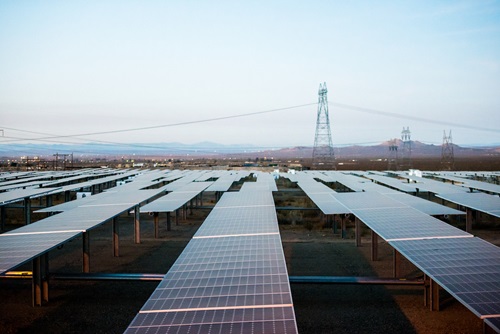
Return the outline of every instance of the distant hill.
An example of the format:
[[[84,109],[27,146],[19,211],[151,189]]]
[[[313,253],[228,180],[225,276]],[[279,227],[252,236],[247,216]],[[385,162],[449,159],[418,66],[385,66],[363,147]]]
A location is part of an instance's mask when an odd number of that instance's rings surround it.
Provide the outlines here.
[[[384,142],[377,145],[363,146],[357,145],[345,147],[334,148],[335,156],[339,158],[348,158],[352,159],[367,158],[373,159],[378,158],[387,158],[389,154],[389,142]],[[280,159],[287,158],[308,158],[312,157],[313,147],[299,146],[297,147],[263,151],[259,152],[260,156],[266,156]],[[461,147],[457,145],[453,145],[454,154],[456,158],[467,157],[495,156],[500,157],[500,146],[496,147],[479,147],[469,148]],[[412,157],[416,158],[441,157],[442,151],[441,145],[426,144],[418,141],[412,141]],[[402,146],[400,140],[398,140],[398,147],[400,151]]]
[[[51,156],[56,153],[74,153],[74,157],[83,156],[119,156],[123,155],[152,156],[172,156],[215,157],[230,156],[242,158],[273,157],[278,159],[293,158],[311,158],[313,149],[311,146],[302,146],[287,148],[262,150],[252,145],[225,145],[209,142],[203,142],[194,144],[168,143],[129,144],[121,146],[117,145],[92,143],[75,145],[55,144],[0,144],[0,156],[7,158],[25,156]],[[335,157],[355,159],[365,158],[387,158],[389,154],[389,142],[384,142],[377,145],[363,146],[356,145],[346,147],[334,148]],[[467,148],[453,145],[455,157],[500,157],[500,146]],[[418,141],[412,141],[412,157],[416,158],[441,157],[441,145],[426,144]],[[399,139],[397,143],[400,151],[402,145]]]

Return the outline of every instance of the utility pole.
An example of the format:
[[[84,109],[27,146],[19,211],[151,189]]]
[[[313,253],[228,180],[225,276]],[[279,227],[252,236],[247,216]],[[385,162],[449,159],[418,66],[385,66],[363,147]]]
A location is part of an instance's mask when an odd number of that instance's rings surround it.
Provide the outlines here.
[[[57,170],[58,166],[58,162],[59,154],[57,153],[52,155],[56,158],[55,159],[53,162],[53,169],[56,170]]]
[[[63,161],[63,170],[66,170],[67,157],[71,157],[71,168],[73,168],[73,153],[69,154],[61,154],[57,153],[52,155],[55,157],[54,164],[54,170],[57,170],[59,157],[62,157]]]
[[[449,134],[447,137],[444,129],[443,134],[442,155],[441,160],[441,164],[442,170],[453,170],[454,168],[454,152],[453,147],[451,130],[450,129]]]
[[[327,91],[326,82],[320,85],[318,93],[318,106],[316,127],[314,147],[313,149],[312,164],[314,169],[335,169],[335,159],[331,136],[327,96]]]

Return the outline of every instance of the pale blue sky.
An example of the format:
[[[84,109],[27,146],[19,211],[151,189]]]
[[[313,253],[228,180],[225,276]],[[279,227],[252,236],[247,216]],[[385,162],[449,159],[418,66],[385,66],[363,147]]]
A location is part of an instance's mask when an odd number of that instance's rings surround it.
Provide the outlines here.
[[[63,135],[152,126],[262,111],[317,102],[317,90],[321,82],[328,83],[328,101],[451,123],[451,126],[383,116],[329,106],[333,144],[381,142],[399,136],[403,126],[409,126],[414,140],[442,143],[443,130],[452,130],[454,144],[500,143],[500,1],[145,1],[0,1],[0,129],[5,129],[3,142],[12,137],[42,137],[38,135],[13,131],[8,128]],[[313,145],[317,106],[310,106],[256,116],[153,130],[84,137],[88,140],[101,140],[119,142],[186,142],[214,141],[224,144],[251,143],[261,146]],[[496,130],[484,131],[456,126],[456,124]]]

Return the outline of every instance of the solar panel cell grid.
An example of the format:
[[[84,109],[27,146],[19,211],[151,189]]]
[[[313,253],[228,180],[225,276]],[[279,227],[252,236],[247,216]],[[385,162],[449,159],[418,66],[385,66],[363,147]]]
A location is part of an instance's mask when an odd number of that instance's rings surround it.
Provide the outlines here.
[[[242,309],[210,310],[187,312],[159,313],[147,314],[139,314],[134,322],[139,325],[135,327],[130,326],[126,333],[147,333],[169,333],[295,333],[296,329],[293,311],[289,308],[281,307],[283,308],[274,308],[270,310],[262,308]],[[147,328],[141,326],[143,323]]]
[[[4,234],[0,235],[0,274],[1,274],[32,259],[40,254],[45,252],[78,235],[81,232],[66,232],[64,233],[38,234],[18,235],[8,235]]]
[[[437,239],[389,242],[391,245],[456,298],[478,316],[482,317],[496,314],[500,314],[500,285],[498,277],[500,277],[500,248],[478,238],[454,238],[450,239]]]
[[[273,199],[269,192],[263,193],[255,190],[259,187],[249,187],[246,191],[234,194],[226,193],[215,207],[149,299],[129,327],[128,332],[190,332],[259,332],[296,333],[289,282],[280,239]]]
[[[390,210],[386,208],[377,209],[353,210],[353,213],[368,226],[385,240],[390,240],[412,238],[460,237],[472,237],[469,233],[465,232],[410,207],[403,207],[399,208],[394,208]]]

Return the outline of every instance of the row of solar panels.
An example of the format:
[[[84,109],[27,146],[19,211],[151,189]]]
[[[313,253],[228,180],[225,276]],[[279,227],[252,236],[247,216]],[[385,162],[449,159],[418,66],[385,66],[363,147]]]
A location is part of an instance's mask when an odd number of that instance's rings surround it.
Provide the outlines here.
[[[0,235],[0,275],[76,237],[81,233],[96,227],[125,212],[132,210],[137,206],[163,194],[170,189],[170,193],[142,207],[141,212],[173,212],[184,205],[199,194],[215,183],[213,182],[192,182],[210,172],[206,171],[177,171],[167,172],[158,171],[129,172],[79,184],[69,185],[72,189],[86,186],[95,182],[106,182],[120,178],[134,176],[133,181],[120,186],[109,189],[106,192],[38,210],[37,213],[52,212],[62,212],[60,213]],[[30,189],[18,189],[0,194],[0,203],[7,204],[31,196],[41,196],[50,193],[54,193],[54,188],[34,188]],[[229,175],[232,180],[237,180],[248,175],[248,172],[236,173],[228,173],[221,171],[211,177]],[[167,181],[174,181],[164,186],[154,189],[142,190]],[[224,181],[228,189],[232,185]]]
[[[268,179],[260,175],[257,182],[244,184],[239,192],[225,193],[213,209],[182,253],[127,329],[126,333],[295,333],[297,329],[285,260],[282,248],[273,197],[269,188],[274,188]]]
[[[441,284],[448,284],[447,288],[463,302],[477,314],[482,317],[487,317],[493,315],[490,313],[484,315],[484,310],[488,310],[488,306],[494,305],[497,301],[495,297],[498,291],[498,287],[493,282],[489,281],[477,283],[475,282],[467,282],[464,284],[455,286],[465,289],[463,291],[454,289],[450,282],[443,280],[439,281],[439,274],[435,271],[429,270],[429,263],[422,262],[417,256],[420,251],[425,250],[425,244],[418,243],[418,241],[429,240],[454,240],[465,238],[473,240],[480,240],[467,234],[455,235],[455,231],[451,232],[448,225],[441,223],[447,226],[435,225],[437,220],[429,219],[423,219],[422,213],[416,210],[412,210],[402,203],[397,201],[391,201],[389,197],[377,195],[376,193],[363,193],[337,194],[329,188],[325,186],[320,186],[303,181],[304,187],[313,195],[317,195],[326,196],[324,202],[337,201],[343,209],[354,214],[364,221],[367,225],[392,244],[420,268],[430,276],[434,278]],[[247,251],[240,253],[234,248],[240,245],[242,240],[238,238],[250,238],[249,241],[254,242],[253,237],[266,238],[271,239],[277,232],[267,223],[274,213],[274,220],[275,216],[274,204],[272,204],[272,210],[264,209],[267,207],[266,200],[262,203],[260,193],[268,193],[277,187],[269,174],[258,174],[257,182],[253,183],[245,183],[240,192],[245,196],[231,196],[234,194],[226,194],[216,207],[224,211],[213,210],[212,224],[204,225],[211,222],[208,218],[200,230],[200,235],[196,235],[193,241],[199,239],[207,242],[211,239],[226,238],[236,238],[233,246],[229,245],[217,244],[217,247],[231,251],[230,254],[239,254],[243,256]],[[189,308],[188,313],[183,313],[185,310],[181,308],[174,308],[173,312],[169,305],[168,311],[163,310],[159,313],[157,309],[144,310],[143,314],[153,314],[153,318],[144,316],[147,326],[143,326],[144,322],[134,330],[142,331],[145,328],[149,328],[148,332],[152,327],[157,329],[172,321],[171,316],[178,316],[186,317],[193,316],[192,321],[199,320],[196,316],[202,316],[204,320],[208,313],[218,319],[226,319],[205,324],[207,328],[220,329],[229,328],[226,323],[229,319],[223,317],[229,312],[233,312],[233,316],[240,316],[248,320],[244,320],[236,322],[242,329],[249,328],[243,326],[253,326],[256,324],[264,329],[266,325],[271,324],[275,325],[269,316],[262,307],[262,318],[255,318],[255,314],[260,312],[261,307],[253,307],[262,304],[264,300],[270,301],[263,296],[257,303],[251,302],[251,308],[254,308],[253,317],[251,321],[246,318],[245,312],[242,313],[238,310],[246,310],[248,305],[239,306],[243,299],[246,303],[247,294],[244,298],[239,295],[239,287],[234,287],[235,293],[233,299],[227,299],[226,306],[214,306],[214,299],[206,302],[209,304],[196,304],[201,307]],[[485,303],[484,298],[474,303],[462,296],[467,296],[468,284],[477,284],[487,286],[492,297],[493,302]],[[199,175],[196,177],[188,172],[176,176],[172,174],[172,179],[180,178],[181,176],[186,177],[174,187],[182,187],[194,180],[204,177]],[[51,242],[58,242],[58,237],[67,238],[72,238],[65,233],[73,233],[73,230],[59,230],[55,233],[49,231]],[[471,247],[464,247],[468,252],[473,253],[475,257],[486,249],[475,241],[470,244]],[[492,256],[491,266],[486,269],[493,273],[492,276],[496,276],[498,264],[495,260],[495,257],[499,258],[498,253],[490,249]],[[116,209],[121,209],[119,206],[127,203],[115,203],[104,203],[111,207],[116,204],[116,208],[102,208],[103,215],[108,215]],[[28,239],[35,245],[38,239],[31,240],[34,232],[42,234],[48,231],[26,231],[30,233],[25,234],[21,231],[18,235]],[[195,248],[193,251],[192,259],[197,259],[196,254],[201,250],[207,251],[213,246],[209,243],[207,244],[201,244],[200,248]],[[240,277],[245,277],[255,268],[251,267],[231,268],[231,275],[237,270],[246,274]],[[278,316],[279,321],[278,328],[288,328],[290,322],[285,321],[287,317],[284,312],[279,314],[283,314],[283,319]],[[127,188],[136,189],[139,184],[141,187],[150,185],[150,182],[139,183],[141,180],[136,180],[135,185],[131,184],[122,188],[122,190]],[[416,255],[402,246],[408,246],[410,241],[417,245],[416,251]],[[227,268],[222,269],[217,267],[207,267],[211,272],[216,269],[217,274],[222,273],[227,274]],[[411,236],[415,229],[415,222],[422,224],[417,228],[422,228],[419,235],[415,236]],[[225,225],[230,226],[233,221],[242,223],[234,225],[229,235]],[[101,206],[99,205],[94,205],[88,203],[80,206],[90,208],[93,210]],[[439,249],[445,249],[449,243],[445,245],[433,245]],[[480,278],[484,279],[489,277],[485,272],[481,272]],[[478,262],[476,257],[469,261],[471,265]],[[192,275],[191,271],[181,271],[183,275]],[[189,300],[189,305],[193,305],[198,299]],[[188,324],[195,326],[194,328],[202,329],[195,323],[192,322]],[[387,191],[388,195],[396,196],[394,191]],[[273,311],[279,311],[280,307],[270,307]],[[248,203],[253,203],[255,208],[248,208]],[[97,222],[90,221],[86,221],[90,226]],[[185,306],[185,301],[175,301]],[[181,328],[186,329],[185,325],[179,325],[179,330]],[[225,277],[215,276],[219,281]],[[479,268],[470,267],[469,270],[475,270]],[[229,321],[229,324],[232,326],[236,323]],[[261,243],[257,246],[266,248]],[[212,295],[210,294],[205,297],[210,299]],[[273,299],[272,292],[271,295],[266,297]],[[277,220],[274,227],[277,231]],[[402,214],[406,215],[402,221]],[[46,243],[43,247],[50,247]],[[6,245],[10,245],[13,243],[7,242]],[[485,295],[482,289],[480,294]],[[101,213],[101,208],[96,210]],[[221,261],[220,266],[225,266]],[[196,263],[197,268],[201,263]],[[276,314],[273,314],[273,319],[275,319]],[[158,180],[162,178],[158,174]],[[222,222],[220,225],[214,222]],[[439,265],[447,265],[446,262]],[[463,264],[467,269],[467,263]],[[476,292],[471,293],[474,297]],[[393,213],[389,216],[387,212]],[[461,257],[457,260],[464,260]],[[182,312],[176,315],[177,311]],[[479,250],[475,254],[474,250]],[[255,224],[256,219],[259,223]],[[461,271],[460,275],[465,274]],[[365,203],[371,203],[369,206]],[[439,235],[438,239],[434,239]],[[247,297],[251,299],[255,297]],[[210,228],[211,225],[215,226]]]
[[[292,178],[325,214],[352,213],[370,228],[462,303],[481,319],[494,319],[500,316],[500,248],[430,216],[434,214],[463,214],[463,212],[452,209],[402,193],[382,193],[377,191],[338,193],[313,179],[312,175]],[[497,216],[500,209],[500,198],[482,193],[472,193],[458,192],[453,194],[440,195],[441,198],[474,208],[480,207],[483,211]],[[380,181],[381,175],[373,178]],[[371,190],[381,187],[377,185]]]
[[[37,211],[38,212],[61,212],[60,214],[54,215],[36,222],[16,229],[0,235],[0,274],[12,269],[57,246],[74,238],[81,233],[96,227],[123,213],[131,210],[137,206],[165,193],[165,187],[147,190],[142,189],[162,182],[166,175],[164,172],[157,171],[142,174],[135,177],[134,182],[110,189],[106,192],[61,204]],[[198,187],[196,193],[188,192],[190,196],[195,196],[212,183],[200,184],[194,183],[187,187]]]

